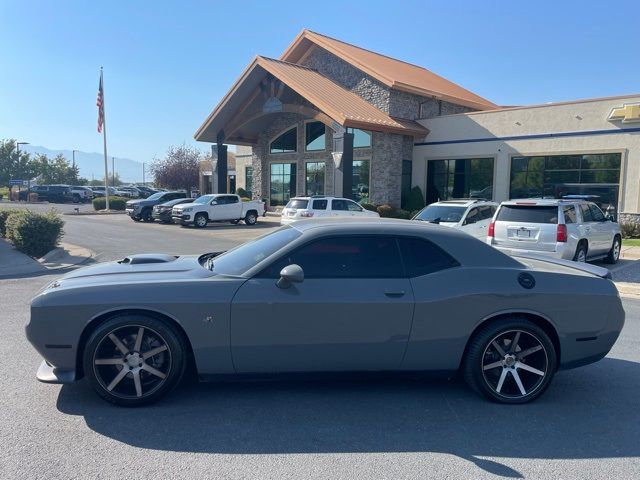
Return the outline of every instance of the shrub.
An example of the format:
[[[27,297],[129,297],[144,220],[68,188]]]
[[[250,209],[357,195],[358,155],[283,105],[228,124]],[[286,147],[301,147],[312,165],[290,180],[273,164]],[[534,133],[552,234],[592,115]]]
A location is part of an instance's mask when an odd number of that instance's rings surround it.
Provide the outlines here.
[[[125,210],[125,206],[128,199],[122,197],[112,196],[114,197],[109,196],[109,206],[111,210]],[[93,199],[92,203],[95,211],[106,209],[106,201],[105,197],[99,197]]]
[[[241,201],[244,202],[250,202],[251,200],[250,198],[246,197],[242,196],[244,197],[241,197]]]
[[[390,205],[386,204],[377,207],[377,212],[379,213],[380,217],[387,218],[393,218],[396,209]]]
[[[397,218],[401,219],[410,220],[411,218],[411,214],[412,213],[407,210],[401,209],[395,211],[395,214],[393,218]]]
[[[248,197],[246,190],[241,187],[240,187],[238,188],[237,188],[235,193],[240,197]]]
[[[40,214],[26,210],[12,212],[6,221],[6,236],[14,245],[18,250],[28,255],[35,257],[41,257],[51,250],[56,247],[63,234],[63,227],[64,223],[62,219],[59,215],[52,211],[46,214]]]
[[[422,209],[425,205],[424,197],[421,190],[419,186],[414,186],[411,190],[409,196],[407,200],[406,209],[410,211],[414,211]]]
[[[16,211],[14,210],[0,210],[0,237],[2,237],[6,236],[6,222],[9,215]]]
[[[625,222],[620,224],[621,233],[623,238],[640,238],[640,225],[632,222]]]
[[[361,207],[362,207],[367,210],[377,212],[378,210],[378,205],[371,203],[361,203]]]

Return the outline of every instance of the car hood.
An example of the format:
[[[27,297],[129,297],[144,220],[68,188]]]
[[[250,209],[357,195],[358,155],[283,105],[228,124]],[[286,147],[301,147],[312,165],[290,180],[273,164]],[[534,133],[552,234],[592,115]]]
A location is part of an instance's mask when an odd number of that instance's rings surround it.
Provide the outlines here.
[[[147,202],[149,201],[146,199],[138,199],[134,200],[130,200],[126,202],[126,205],[134,206],[135,205],[142,204]],[[150,201],[148,202],[153,202],[154,201]]]
[[[188,203],[186,203],[175,205],[173,208],[180,210],[184,208],[191,207],[193,207],[201,204],[196,204],[192,202]]]

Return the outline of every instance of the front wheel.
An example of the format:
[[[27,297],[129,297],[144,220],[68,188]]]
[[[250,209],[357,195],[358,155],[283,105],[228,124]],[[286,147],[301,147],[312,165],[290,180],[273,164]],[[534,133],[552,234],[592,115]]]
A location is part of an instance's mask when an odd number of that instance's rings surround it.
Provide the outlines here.
[[[246,215],[244,220],[246,224],[251,226],[256,224],[257,222],[257,216],[255,212],[248,212]]]
[[[195,215],[194,220],[194,225],[198,228],[205,228],[208,222],[208,219],[206,215],[202,213],[200,213]]]
[[[615,264],[619,260],[621,249],[621,240],[619,236],[615,236],[612,246],[606,258],[605,257],[605,262],[609,264]]]
[[[123,406],[140,406],[156,401],[173,389],[179,382],[185,372],[187,347],[183,338],[172,325],[151,317],[140,315],[120,315],[102,324],[91,334],[84,350],[83,361],[84,371],[91,386],[102,398],[112,403]]]
[[[463,370],[465,380],[473,390],[489,399],[500,403],[515,404],[527,403],[540,396],[549,385],[556,370],[557,360],[555,349],[549,335],[528,319],[514,317],[493,322],[479,330],[470,341],[464,361]]]

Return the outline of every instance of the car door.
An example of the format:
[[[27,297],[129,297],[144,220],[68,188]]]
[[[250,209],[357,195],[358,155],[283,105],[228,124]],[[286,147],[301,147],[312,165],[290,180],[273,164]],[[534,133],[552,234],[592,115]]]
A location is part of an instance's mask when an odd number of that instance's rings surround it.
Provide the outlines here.
[[[234,297],[231,312],[231,337],[233,361],[237,372],[371,371],[392,370],[400,367],[411,326],[413,311],[413,294],[409,280],[404,275],[396,239],[392,236],[376,235],[328,236],[314,240],[284,255],[242,286]],[[298,264],[304,271],[304,281],[283,289],[276,285],[280,270],[290,264]]]
[[[591,257],[599,255],[602,253],[602,242],[601,235],[598,231],[597,224],[594,220],[593,215],[593,211],[589,208],[589,204],[580,204],[580,210],[582,215],[584,236],[588,242],[588,256]]]
[[[210,220],[215,221],[223,220],[225,218],[226,196],[221,195],[214,198],[210,203],[208,209],[208,216]]]
[[[348,204],[346,200],[342,199],[332,199],[331,204],[331,215],[335,217],[336,216],[347,216],[351,214],[348,210]]]
[[[328,206],[328,199],[313,199],[312,202],[312,209],[314,218],[322,217],[326,217],[331,213],[327,210]]]
[[[475,237],[479,237],[479,227],[478,223],[481,219],[480,210],[477,206],[469,210],[462,223],[460,229],[466,233]]]
[[[611,224],[602,211],[596,204],[590,203],[589,208],[591,212],[593,220],[593,227],[594,235],[597,239],[598,245],[598,254],[605,254],[612,248],[614,233]]]
[[[364,209],[360,205],[353,201],[349,200],[347,200],[347,207],[348,211],[351,216],[362,216]]]

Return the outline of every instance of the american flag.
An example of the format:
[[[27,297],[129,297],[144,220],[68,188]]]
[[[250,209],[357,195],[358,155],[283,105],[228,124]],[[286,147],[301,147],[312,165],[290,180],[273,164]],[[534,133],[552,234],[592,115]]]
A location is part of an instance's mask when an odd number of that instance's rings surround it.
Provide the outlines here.
[[[101,72],[98,91],[97,94],[96,105],[98,108],[98,116],[97,129],[98,133],[102,132],[104,120],[104,104],[103,100],[104,98],[103,87],[103,83],[102,72]]]

